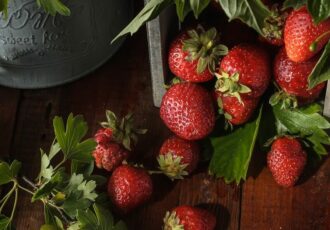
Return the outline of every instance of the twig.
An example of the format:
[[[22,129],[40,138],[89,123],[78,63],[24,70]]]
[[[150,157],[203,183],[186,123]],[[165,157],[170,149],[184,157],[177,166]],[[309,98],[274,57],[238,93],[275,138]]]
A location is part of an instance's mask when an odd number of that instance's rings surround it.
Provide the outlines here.
[[[26,177],[24,176],[22,176],[23,181],[29,185],[34,189],[37,189],[37,186],[31,181]]]

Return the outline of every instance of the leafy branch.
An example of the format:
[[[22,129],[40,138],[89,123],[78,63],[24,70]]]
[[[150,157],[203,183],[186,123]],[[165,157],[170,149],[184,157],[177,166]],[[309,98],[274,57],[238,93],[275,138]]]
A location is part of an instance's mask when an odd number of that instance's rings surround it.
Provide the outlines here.
[[[57,13],[64,16],[70,16],[71,12],[70,9],[59,0],[36,0],[36,2],[37,6],[42,8],[45,10],[44,11],[53,16],[55,16]],[[8,6],[9,0],[0,0],[0,13],[1,11],[6,19],[8,16]]]
[[[31,202],[41,201],[44,206],[45,224],[40,228],[43,230],[51,230],[66,229],[66,226],[78,226],[77,223],[83,223],[84,218],[83,214],[91,212],[89,208],[93,207],[98,219],[107,220],[114,220],[111,214],[108,210],[103,213],[97,213],[97,210],[107,210],[96,204],[99,195],[95,190],[97,186],[105,183],[106,179],[99,175],[92,175],[94,164],[91,154],[96,146],[95,140],[89,139],[83,140],[88,130],[87,124],[81,115],[75,116],[70,114],[65,124],[62,118],[58,117],[54,118],[53,122],[55,138],[50,148],[48,154],[40,148],[41,160],[40,171],[35,183],[29,180],[25,177],[22,177],[23,181],[31,187],[31,190],[21,185],[19,181],[18,174],[21,167],[21,163],[15,160],[11,165],[5,162],[0,162],[0,185],[12,183],[12,187],[4,196],[0,202],[0,229],[9,230],[13,228],[12,223],[18,199],[18,189],[26,192],[32,196]],[[91,225],[87,228],[76,228],[77,229],[105,230],[122,229],[126,229],[125,225],[121,222],[116,224],[112,221],[96,225]],[[14,200],[10,217],[7,217],[1,213],[6,205],[7,206],[11,196]],[[54,157],[61,155],[61,161],[53,166]],[[64,165],[72,164],[68,173]],[[75,229],[74,227],[70,227],[71,230]]]

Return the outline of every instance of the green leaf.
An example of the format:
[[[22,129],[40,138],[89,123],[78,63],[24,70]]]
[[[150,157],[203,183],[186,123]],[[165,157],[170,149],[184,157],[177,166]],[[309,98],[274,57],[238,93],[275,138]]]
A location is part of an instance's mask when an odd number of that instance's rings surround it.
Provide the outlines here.
[[[315,23],[318,23],[330,17],[330,5],[329,0],[308,0],[307,3],[307,5],[308,9],[312,16]]]
[[[40,230],[59,230],[57,227],[57,226],[52,225],[48,224],[45,224],[41,226]]]
[[[313,69],[311,73],[308,78],[309,88],[310,89],[316,86],[321,83],[330,79],[330,40],[325,47],[322,54],[317,63]]]
[[[327,154],[327,152],[323,146],[324,145],[330,145],[330,138],[324,130],[330,129],[330,124],[320,113],[320,106],[315,103],[302,108],[290,109],[282,109],[277,105],[273,107],[273,112],[279,126],[284,127],[279,132],[279,134],[284,134],[297,135],[304,138],[312,144],[314,150],[319,156]]]
[[[12,177],[16,177],[18,174],[21,168],[22,164],[22,163],[16,160],[15,160],[11,163],[10,167],[11,175]]]
[[[3,13],[6,20],[8,16],[8,0],[0,0],[0,12],[4,12]]]
[[[51,146],[50,150],[49,151],[49,158],[50,160],[54,158],[52,157],[54,157],[60,152],[61,148],[61,147],[57,142],[56,144],[55,140]]]
[[[39,178],[44,178],[48,180],[50,180],[53,174],[54,174],[54,170],[52,166],[50,164],[50,160],[46,153],[41,149],[40,148],[41,156],[41,167],[39,175],[38,179]]]
[[[3,230],[10,230],[11,228],[11,222],[10,218],[9,218],[2,214],[0,214],[0,229]]]
[[[66,199],[63,204],[62,207],[67,214],[71,217],[74,217],[76,214],[78,209],[84,210],[88,209],[92,201],[94,201],[97,196],[97,195],[95,191],[96,186],[96,182],[91,180],[87,181],[84,178],[82,174],[77,174],[73,173],[66,188],[64,188],[63,192],[67,198]]]
[[[183,22],[185,17],[186,17],[186,16],[191,10],[191,8],[189,4],[187,4],[187,0],[174,0],[176,7],[176,9],[177,15],[180,21]]]
[[[64,181],[66,176],[63,168],[61,168],[53,175],[49,181],[45,183],[36,191],[32,197],[32,202],[33,202],[42,198],[46,196],[50,195],[54,188]]]
[[[268,8],[263,4],[261,0],[219,0],[219,2],[223,10],[224,10],[226,14],[229,18],[229,20],[238,19],[239,19],[245,23],[249,26],[255,29],[259,34],[263,35],[262,28],[264,28],[265,19],[271,14]]]
[[[84,230],[127,230],[127,228],[124,222],[120,221],[115,224],[114,225],[114,220],[112,215],[108,210],[101,206],[94,203],[93,208],[93,212],[91,209],[85,210],[87,211],[78,210],[77,218],[78,222],[74,224],[73,230],[77,229]]]
[[[328,0],[286,0],[283,4],[283,9],[290,8],[298,9],[305,5],[307,5],[308,10],[311,14],[315,23],[318,23],[330,17],[330,5]]]
[[[70,159],[79,161],[84,162],[89,162],[93,161],[93,158],[91,153],[93,152],[97,144],[94,140],[95,139],[88,139],[78,144],[77,145],[72,151],[69,156],[70,158]]]
[[[98,221],[98,225],[103,226],[113,226],[114,222],[114,220],[112,214],[106,209],[99,205],[95,204],[94,203],[93,207],[96,217]]]
[[[107,180],[107,178],[103,176],[99,175],[92,175],[87,177],[88,180],[92,180],[95,181],[98,186],[102,186],[102,185],[106,184]]]
[[[306,5],[307,1],[308,0],[288,0],[284,1],[283,5],[283,9],[291,8],[298,9],[303,6]]]
[[[38,6],[43,8],[46,12],[53,16],[54,16],[58,13],[65,16],[70,16],[71,13],[69,8],[62,3],[61,1],[57,0],[36,0]]]
[[[53,123],[56,139],[62,150],[64,154],[67,159],[72,159],[85,162],[88,162],[92,160],[92,151],[96,148],[96,143],[94,140],[90,139],[81,142],[82,138],[86,135],[88,129],[87,124],[84,120],[82,116],[80,115],[74,117],[71,113],[68,118],[66,123],[66,127],[64,127],[64,123],[62,118],[56,116],[53,121]]]
[[[211,174],[215,174],[217,177],[223,177],[226,183],[230,183],[234,181],[238,184],[243,178],[245,181],[250,161],[254,148],[258,133],[259,127],[260,122],[262,114],[262,108],[261,106],[258,117],[253,121],[248,123],[241,127],[235,130],[231,133],[225,136],[211,138],[210,140],[213,147],[213,156],[210,163],[209,168]]]
[[[211,0],[189,0],[190,2],[190,6],[194,13],[195,18],[198,18],[199,14],[209,5],[210,1]]]
[[[87,163],[79,161],[73,160],[71,162],[71,174],[75,173],[76,174],[83,174],[85,178],[91,175],[94,169],[94,161],[91,161]]]
[[[162,10],[169,6],[173,4],[175,2],[172,0],[150,0],[139,13],[115,38],[110,42],[112,43],[118,39],[119,38],[127,34],[131,34],[132,35],[143,25],[148,21],[152,20],[153,19],[159,15]]]
[[[44,210],[45,224],[48,225],[56,225],[56,222],[55,217],[58,213],[58,211],[50,206],[46,204],[44,204]]]
[[[10,182],[11,182],[12,178],[13,179],[11,170],[9,164],[5,162],[1,162],[0,165],[0,185],[6,184]]]
[[[89,200],[85,199],[77,199],[73,196],[71,196],[65,201],[61,207],[62,207],[65,213],[73,219],[77,214],[78,211],[83,211],[89,208],[91,204],[91,203]]]
[[[96,182],[94,181],[87,181],[89,182],[84,181],[79,185],[77,189],[83,192],[83,198],[86,199],[91,200],[89,201],[94,201],[97,196],[97,195],[94,190],[95,190],[96,186]]]

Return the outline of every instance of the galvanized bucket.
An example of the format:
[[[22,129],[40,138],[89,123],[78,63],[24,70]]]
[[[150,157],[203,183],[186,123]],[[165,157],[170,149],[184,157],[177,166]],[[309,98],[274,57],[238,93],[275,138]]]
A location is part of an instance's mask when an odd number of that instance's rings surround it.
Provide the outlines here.
[[[122,42],[122,40],[110,45],[112,38],[130,21],[132,13],[132,0],[70,0],[65,3],[71,10],[71,16],[67,17],[58,15],[54,17],[49,15],[37,7],[35,0],[11,0],[9,4],[8,17],[5,19],[2,15],[0,19],[0,84],[5,86],[17,88],[41,88],[54,86],[66,83],[74,80],[92,71],[101,65],[116,52]]]

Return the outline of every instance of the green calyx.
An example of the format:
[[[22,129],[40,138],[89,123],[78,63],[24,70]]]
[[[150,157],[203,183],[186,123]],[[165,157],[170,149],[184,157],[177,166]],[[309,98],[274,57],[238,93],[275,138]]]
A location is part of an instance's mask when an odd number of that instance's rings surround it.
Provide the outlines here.
[[[159,155],[157,159],[159,165],[159,169],[167,176],[172,180],[179,179],[183,179],[183,177],[188,175],[188,173],[185,169],[187,168],[188,164],[184,164],[181,162],[182,158],[183,157],[174,157],[172,153],[168,153],[164,155]]]
[[[128,114],[119,121],[115,114],[111,111],[110,110],[106,110],[106,115],[107,121],[105,122],[101,122],[101,126],[105,128],[109,128],[111,129],[113,133],[113,137],[116,142],[122,144],[127,150],[131,151],[131,147],[137,143],[138,139],[138,134],[144,134],[148,131],[145,129],[139,129],[134,126],[134,123],[133,114],[131,113]]]
[[[166,214],[164,218],[164,225],[163,230],[184,230],[184,226],[181,224],[180,223],[180,219],[177,217],[176,212],[166,212]]]
[[[197,70],[196,70],[198,74],[202,73],[207,67],[211,73],[215,73],[217,63],[218,63],[220,56],[226,55],[228,52],[228,48],[222,44],[218,44],[219,37],[217,31],[214,27],[206,31],[202,28],[204,27],[198,26],[196,30],[189,30],[188,32],[189,38],[183,41],[183,50],[188,52],[187,60],[190,61],[198,60],[197,66]]]
[[[272,39],[281,39],[283,35],[283,30],[286,18],[287,18],[288,14],[287,12],[280,11],[278,6],[275,4],[272,8],[270,12],[272,13],[265,19],[264,23],[264,27],[262,30],[263,33],[265,38]]]
[[[215,73],[216,78],[217,76],[217,81],[215,85],[215,89],[223,94],[223,95],[236,97],[239,101],[241,103],[243,103],[241,99],[240,93],[241,94],[252,92],[250,88],[240,83],[239,82],[239,75],[238,73],[234,73],[234,74],[230,76],[229,74],[223,71],[219,74]]]
[[[280,103],[281,109],[290,109],[298,107],[298,102],[296,97],[292,95],[290,95],[282,90],[278,92],[277,92],[271,96],[270,100],[269,101],[270,105],[274,106]]]

